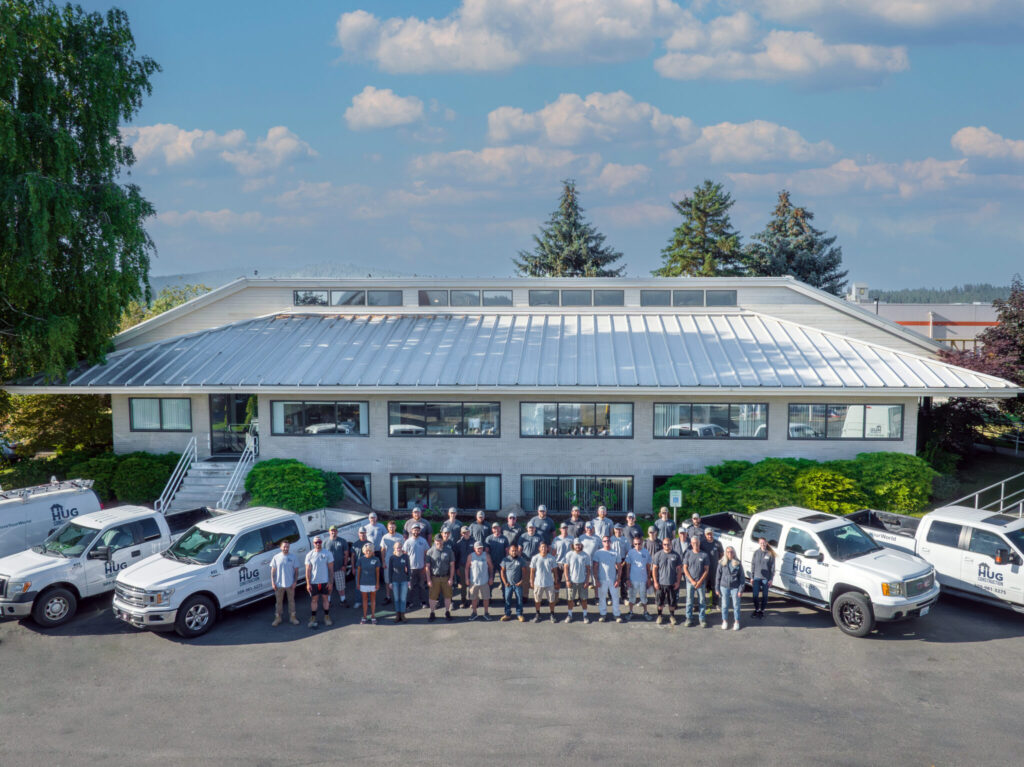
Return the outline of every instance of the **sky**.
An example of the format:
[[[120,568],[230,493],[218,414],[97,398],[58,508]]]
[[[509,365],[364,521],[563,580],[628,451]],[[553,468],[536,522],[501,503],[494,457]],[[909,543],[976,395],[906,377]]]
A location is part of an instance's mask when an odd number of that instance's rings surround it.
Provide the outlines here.
[[[338,262],[420,275],[499,277],[514,275],[512,256],[526,248],[557,204],[562,179],[575,178],[586,214],[623,258],[628,276],[649,276],[680,217],[671,206],[707,178],[720,182],[735,200],[731,219],[746,241],[768,221],[779,190],[786,189],[842,247],[850,278],[880,288],[1007,282],[1024,268],[1024,0],[729,0],[688,3],[669,0],[463,0],[459,2],[216,2],[124,0],[139,52],[162,65],[140,112],[121,131],[138,158],[129,175],[159,212],[147,226],[157,246],[153,275],[237,267],[239,273]],[[106,3],[85,2],[88,10],[106,10]]]

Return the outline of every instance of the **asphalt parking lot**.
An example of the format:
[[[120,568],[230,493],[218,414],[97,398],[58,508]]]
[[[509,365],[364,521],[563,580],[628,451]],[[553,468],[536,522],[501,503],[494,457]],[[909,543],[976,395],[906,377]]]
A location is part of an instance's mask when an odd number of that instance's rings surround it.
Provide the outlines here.
[[[720,631],[716,612],[707,628],[659,627],[653,623],[571,625],[426,621],[427,611],[412,612],[407,625],[359,626],[357,610],[336,610],[333,628],[272,627],[270,602],[228,614],[208,635],[192,641],[133,629],[112,619],[107,598],[86,601],[72,623],[47,633],[28,622],[0,623],[0,763],[6,766],[201,762],[219,765],[404,764],[645,764],[1011,765],[1020,763],[1020,720],[1024,705],[1024,616],[945,596],[930,615],[914,623],[888,624],[867,639],[850,639],[835,629],[828,615],[772,599],[766,622],[747,620],[742,632]]]

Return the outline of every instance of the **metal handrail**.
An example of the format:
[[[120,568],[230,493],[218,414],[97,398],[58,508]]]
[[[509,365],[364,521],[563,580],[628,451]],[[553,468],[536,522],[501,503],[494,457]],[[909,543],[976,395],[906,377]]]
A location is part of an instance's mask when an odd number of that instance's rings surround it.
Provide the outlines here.
[[[197,460],[197,442],[194,435],[189,441],[182,453],[177,464],[160,496],[154,504],[154,510],[163,513],[179,488],[192,463]]]
[[[247,440],[247,443],[230,477],[222,495],[218,503],[218,508],[225,509],[230,502],[242,481],[255,461],[255,440]]]
[[[988,510],[998,505],[997,511],[1002,512],[1013,506],[1018,506],[1018,513],[1024,517],[1024,499],[1009,501],[1019,496],[1024,496],[1024,486],[1007,494],[1006,485],[1017,480],[1024,482],[1024,472],[1020,472],[948,504],[949,506],[970,505],[977,509]],[[999,488],[999,497],[981,506],[981,497],[983,493]]]

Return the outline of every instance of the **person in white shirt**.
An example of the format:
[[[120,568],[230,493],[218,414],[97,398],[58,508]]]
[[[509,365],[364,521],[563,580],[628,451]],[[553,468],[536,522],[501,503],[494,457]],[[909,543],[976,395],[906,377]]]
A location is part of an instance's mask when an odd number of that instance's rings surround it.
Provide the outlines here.
[[[557,566],[556,558],[549,553],[548,543],[540,542],[538,552],[530,561],[530,574],[529,578],[530,586],[533,591],[536,612],[533,620],[537,623],[541,621],[540,613],[543,600],[547,599],[549,604],[551,621],[555,623],[555,610],[558,599],[557,592],[554,588],[554,573]]]
[[[367,538],[373,548],[374,552],[379,551],[383,537],[387,534],[387,530],[384,525],[380,524],[376,512],[370,512],[368,516],[368,521],[363,527],[367,533]]]
[[[627,602],[629,619],[632,619],[634,605],[642,605],[645,620],[653,620],[648,611],[648,585],[650,578],[650,570],[651,556],[641,537],[637,536],[633,540],[633,548],[627,553],[625,563],[628,584],[627,593]]]
[[[332,626],[332,621],[329,614],[330,604],[329,600],[333,585],[333,571],[334,567],[333,558],[331,554],[323,550],[322,539],[318,536],[313,539],[313,550],[307,553],[305,560],[305,570],[307,589],[311,597],[311,616],[309,622],[309,628],[318,628],[317,613],[318,604],[322,601],[323,607],[324,625]]]
[[[568,601],[568,613],[564,622],[569,624],[572,620],[574,603],[580,602],[583,614],[583,623],[590,623],[587,613],[587,591],[592,572],[592,558],[583,550],[583,543],[578,537],[574,542],[573,551],[567,554],[564,567],[565,577],[569,594]]]
[[[299,572],[299,567],[294,555],[289,553],[290,546],[288,541],[282,541],[279,552],[272,558],[270,566],[271,582],[275,597],[275,616],[271,626],[281,625],[283,602],[287,598],[291,624],[296,625],[300,624],[296,615],[294,591]]]
[[[597,510],[597,515],[592,521],[595,534],[599,540],[606,536],[612,536],[613,521],[607,517],[607,509],[605,505],[600,505]],[[593,552],[589,552],[593,557]]]
[[[602,539],[602,547],[593,555],[593,571],[597,594],[597,600],[600,618],[600,622],[607,622],[606,605],[606,600],[611,600],[613,614],[618,624],[623,622],[620,612],[619,593],[621,562],[617,553],[611,546],[611,536],[605,535]]]

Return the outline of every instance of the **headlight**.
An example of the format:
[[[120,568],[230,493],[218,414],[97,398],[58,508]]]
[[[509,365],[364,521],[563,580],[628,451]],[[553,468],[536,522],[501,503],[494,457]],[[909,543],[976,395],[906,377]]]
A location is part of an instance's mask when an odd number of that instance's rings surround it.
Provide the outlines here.
[[[882,594],[886,596],[905,596],[905,584],[902,582],[893,582],[891,583],[882,583]]]
[[[30,590],[32,583],[31,581],[10,581],[7,592],[9,596],[12,596],[26,593]]]
[[[167,603],[170,597],[174,592],[174,588],[160,591],[148,592],[147,596],[148,600],[151,604],[159,605]]]

